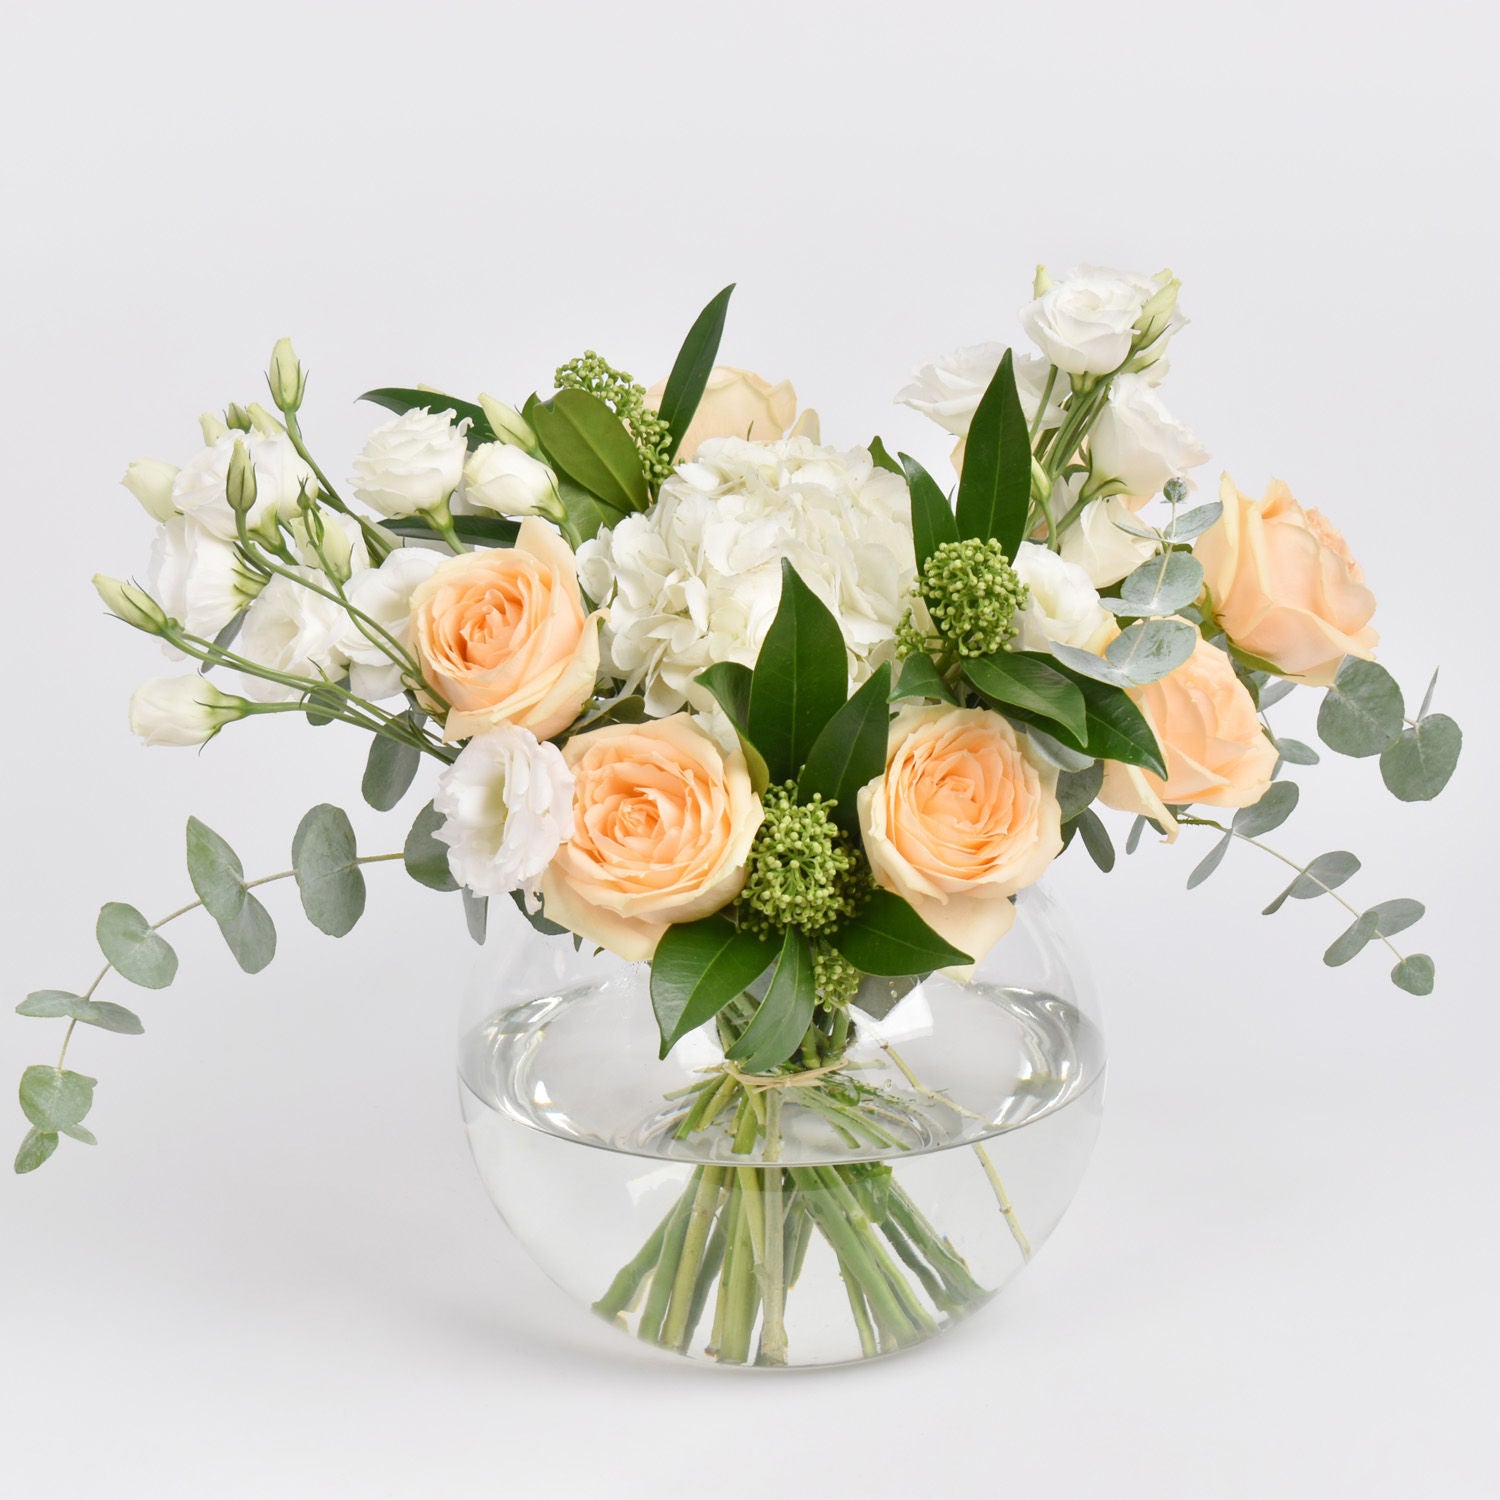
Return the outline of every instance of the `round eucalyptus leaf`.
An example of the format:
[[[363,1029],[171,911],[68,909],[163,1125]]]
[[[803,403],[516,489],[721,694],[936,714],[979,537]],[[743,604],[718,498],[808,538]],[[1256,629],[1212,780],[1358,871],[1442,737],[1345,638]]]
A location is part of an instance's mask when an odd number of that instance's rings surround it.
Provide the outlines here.
[[[1127,628],[1106,647],[1106,659],[1126,680],[1129,685],[1144,686],[1166,676],[1191,656],[1200,638],[1196,629],[1184,620],[1160,618],[1139,620]]]
[[[35,1065],[25,1069],[20,1083],[19,1096],[22,1109],[29,1121],[39,1130],[60,1131],[80,1123],[87,1115],[92,1105],[95,1079],[50,1065]]]
[[[1284,823],[1296,808],[1300,794],[1298,786],[1293,782],[1279,781],[1274,783],[1258,802],[1237,812],[1233,819],[1233,831],[1240,836],[1251,838],[1272,830]]]
[[[1324,953],[1324,963],[1330,966],[1339,966],[1348,962],[1354,957],[1371,941],[1379,935],[1377,922],[1372,913],[1367,912],[1362,914]]]
[[[1162,616],[1193,603],[1202,591],[1204,574],[1202,564],[1189,552],[1172,551],[1141,565],[1121,583],[1119,604],[1113,610],[1119,616]]]
[[[1414,954],[1402,959],[1391,971],[1391,979],[1400,988],[1414,995],[1425,996],[1433,992],[1435,980],[1435,966],[1430,956],[1425,954]]]
[[[120,1034],[140,1034],[145,1030],[139,1017],[123,1006],[84,998],[62,991],[38,991],[29,995],[17,1007],[17,1013],[24,1016],[46,1018],[68,1018]]]
[[[357,858],[356,836],[346,812],[335,806],[320,803],[302,818],[292,844],[293,867],[304,910],[312,923],[326,934],[339,938],[352,929],[365,909],[366,885],[363,872],[355,862]]]
[[[1402,731],[1398,739],[1381,753],[1380,770],[1387,788],[1399,799],[1408,802],[1431,801],[1445,788],[1456,767],[1462,747],[1462,730],[1450,716],[1440,713],[1428,715]]]
[[[111,902],[102,907],[96,926],[96,936],[105,958],[124,978],[142,987],[156,989],[170,985],[177,973],[178,959],[174,950],[159,934],[154,932],[140,912],[128,904]]]
[[[1318,734],[1332,750],[1355,758],[1381,754],[1400,736],[1404,720],[1404,702],[1398,684],[1378,663],[1348,656],[1320,706],[1317,721]]]

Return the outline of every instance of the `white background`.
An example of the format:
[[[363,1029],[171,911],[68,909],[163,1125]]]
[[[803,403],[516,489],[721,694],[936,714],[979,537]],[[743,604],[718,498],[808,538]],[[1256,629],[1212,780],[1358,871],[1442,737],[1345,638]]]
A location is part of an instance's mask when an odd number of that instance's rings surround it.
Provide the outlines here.
[[[240,976],[206,922],[179,925],[182,977],[167,993],[108,992],[143,1011],[147,1036],[79,1035],[72,1063],[99,1078],[96,1151],[67,1142],[41,1173],[0,1182],[0,1494],[171,1497],[755,1494],[1478,1497],[1496,1494],[1496,1149],[1492,739],[1497,209],[1493,18],[1477,4],[846,4],[205,6],[138,3],[16,7],[6,20],[0,365],[5,525],[4,945],[7,1007],[29,990],[88,981],[93,913],[111,898],[160,914],[185,899],[180,828],[191,810],[232,839],[252,873],[281,868],[297,817],[320,799],[351,807],[368,849],[398,847],[405,820],[359,809],[357,737],[271,719],[231,731],[205,753],[141,750],[123,722],[132,683],[165,668],[150,643],[101,617],[89,573],[143,573],[150,526],[116,481],[129,458],[190,454],[198,411],[256,398],[273,339],[290,331],[312,374],[305,426],[336,476],[377,416],[352,398],[378,383],[526,393],[586,345],[652,380],[709,294],[739,280],[724,357],[794,383],[839,442],[881,433],[941,466],[947,443],[889,399],[916,361],[969,341],[1013,338],[1035,259],[1177,269],[1192,326],[1178,340],[1167,398],[1248,490],[1279,474],[1344,527],[1381,600],[1382,655],[1415,698],[1441,663],[1439,702],[1469,730],[1467,759],[1442,802],[1413,809],[1387,797],[1368,761],[1302,771],[1304,807],[1279,837],[1296,854],[1350,846],[1367,861],[1355,893],[1425,898],[1432,916],[1409,936],[1438,959],[1439,991],[1423,1001],[1394,990],[1377,951],[1336,972],[1318,959],[1343,922],[1327,902],[1259,917],[1282,872],[1249,849],[1192,895],[1181,887],[1202,846],[1146,849],[1108,880],[1069,856],[1057,872],[1105,993],[1114,1067],[1104,1135],[1081,1197],[1041,1259],[993,1310],[922,1353],[846,1374],[760,1379],[643,1360],[545,1283],[496,1220],[467,1163],[451,1081],[458,991],[471,959],[454,904],[375,870],[368,919],[342,946],[308,930],[282,888],[282,956],[260,979]],[[58,1026],[0,1015],[0,1078],[55,1055]]]

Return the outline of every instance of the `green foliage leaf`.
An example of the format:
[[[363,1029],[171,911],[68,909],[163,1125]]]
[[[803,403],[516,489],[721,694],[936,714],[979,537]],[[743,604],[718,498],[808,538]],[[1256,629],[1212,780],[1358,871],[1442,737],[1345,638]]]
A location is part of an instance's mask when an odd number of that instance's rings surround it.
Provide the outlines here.
[[[481,443],[496,441],[497,437],[480,405],[455,398],[439,392],[412,388],[390,387],[367,391],[358,398],[400,415],[412,410],[424,409],[434,413],[451,412],[455,421],[467,418],[472,424],[468,431],[468,443],[471,448]]]
[[[862,978],[859,989],[849,1003],[875,1020],[883,1020],[908,993],[921,981],[921,976],[877,976],[867,975]]]
[[[700,402],[713,368],[721,340],[729,302],[736,285],[732,283],[715,296],[704,308],[692,325],[675,360],[664,389],[659,414],[668,424],[672,437],[669,456],[675,458]]]
[[[1057,726],[1079,743],[1087,738],[1087,713],[1084,695],[1074,681],[1041,653],[1001,652],[965,660],[963,667],[967,679],[986,700],[1001,710],[1019,709]]]
[[[1277,751],[1282,760],[1288,764],[1303,766],[1318,764],[1320,757],[1317,751],[1303,742],[1292,738],[1280,738],[1275,741]]]
[[[868,450],[876,467],[904,477],[905,473],[901,463],[891,456],[880,437],[876,436],[872,438],[868,446]]]
[[[1214,525],[1222,516],[1223,504],[1216,501],[1199,506],[1184,512],[1175,512],[1171,522],[1164,532],[1165,540],[1171,544],[1183,544],[1193,540]]]
[[[796,778],[827,722],[846,701],[848,680],[846,647],[836,618],[803,581],[789,562],[783,559],[781,597],[778,611],[763,642],[753,674],[748,710],[749,739],[763,755],[771,779],[778,782]]]
[[[1273,784],[1257,803],[1239,810],[1235,813],[1232,825],[1235,833],[1247,838],[1253,838],[1270,831],[1284,823],[1296,808],[1301,791],[1295,783],[1278,781]]]
[[[1324,953],[1324,962],[1329,966],[1340,966],[1350,961],[1371,941],[1378,936],[1378,919],[1369,911],[1357,918]]]
[[[885,771],[890,718],[889,700],[891,671],[889,663],[882,664],[827,723],[813,745],[798,780],[799,799],[810,800],[816,793],[834,804],[832,815],[838,825],[856,836],[859,826],[857,796],[860,789]]]
[[[469,889],[463,888],[461,894],[467,930],[474,943],[483,945],[487,931],[488,897],[476,897]]]
[[[456,890],[460,887],[450,871],[448,860],[448,846],[435,837],[436,831],[446,820],[436,811],[432,802],[428,802],[418,813],[409,832],[403,848],[403,859],[408,874],[415,880],[431,889],[444,892]]]
[[[681,1037],[701,1026],[763,974],[778,954],[774,944],[756,935],[736,928],[726,917],[717,914],[695,922],[670,926],[659,941],[652,961],[650,985],[653,1008],[661,1035],[660,1056],[664,1058]]]
[[[1438,713],[1427,715],[1402,731],[1397,739],[1380,753],[1380,769],[1385,785],[1399,799],[1408,802],[1428,801],[1438,796],[1446,786],[1456,767],[1462,747],[1462,731],[1450,716]]]
[[[1062,663],[1053,663],[1082,693],[1085,706],[1085,733],[1080,737],[1053,720],[1043,720],[1040,726],[1068,749],[1095,759],[1112,760],[1149,769],[1164,777],[1166,769],[1154,735],[1139,709],[1121,688],[1092,680]],[[1036,723],[1040,716],[1020,708],[1006,709],[1010,716],[1027,723]]]
[[[126,1008],[117,1004],[87,999],[65,992],[49,990],[31,993],[16,1008],[17,1014],[28,1017],[49,1018],[67,1018],[119,1034],[141,1034],[145,1029],[139,1017]]]
[[[643,509],[648,501],[647,483],[638,448],[622,423],[604,402],[584,390],[566,389],[558,392],[550,401],[528,405],[526,415],[552,465],[608,505],[627,512]]]
[[[1322,702],[1317,719],[1317,732],[1327,746],[1339,753],[1354,757],[1377,756],[1400,737],[1404,721],[1404,704],[1400,689],[1389,673],[1377,663],[1347,656]]]
[[[694,679],[711,693],[724,711],[735,729],[750,772],[753,788],[759,795],[769,783],[769,774],[765,759],[751,740],[749,732],[751,691],[753,676],[751,669],[736,661],[717,662]]]
[[[494,547],[514,545],[519,532],[519,522],[506,518],[484,515],[453,515],[451,519],[455,534],[463,541],[477,546]],[[379,524],[382,529],[404,538],[428,541],[442,541],[441,534],[419,515],[399,518],[381,518]]]
[[[894,977],[928,973],[937,968],[968,964],[974,960],[942,939],[907,902],[890,891],[876,890],[859,913],[831,936],[832,945],[848,960],[867,974]]]
[[[382,812],[392,810],[408,791],[415,777],[421,758],[421,752],[417,748],[382,731],[372,738],[361,786],[362,793],[367,804]],[[413,722],[413,715],[404,715],[408,723]]]
[[[1078,832],[1089,855],[1098,868],[1105,873],[1110,873],[1116,865],[1116,855],[1111,838],[1105,825],[1093,808],[1087,808],[1079,816],[1077,822]]]
[[[1425,915],[1425,905],[1419,901],[1407,898],[1399,898],[1379,903],[1365,912],[1364,916],[1372,919],[1375,924],[1375,936],[1390,937],[1412,926]]]
[[[958,525],[949,499],[920,463],[905,453],[900,453],[899,461],[909,489],[910,507],[916,562],[919,575],[925,562],[943,543],[959,541]]]
[[[356,836],[347,814],[335,805],[321,804],[311,809],[300,822],[292,843],[293,868],[304,911],[315,927],[332,937],[341,937],[351,930],[365,909],[366,884],[362,869],[355,863],[357,856]]]
[[[510,893],[513,903],[533,929],[545,936],[555,936],[568,935],[569,929],[546,918],[540,904],[535,912],[530,909],[522,893],[517,889]]]
[[[1400,988],[1414,995],[1425,996],[1433,992],[1435,980],[1435,965],[1428,954],[1415,954],[1403,958],[1391,971],[1391,979]]]
[[[816,998],[813,974],[813,949],[805,934],[788,928],[765,996],[742,1035],[726,1054],[730,1060],[740,1063],[746,1073],[768,1073],[790,1058],[802,1042],[813,1019]]]
[[[178,961],[176,953],[161,935],[154,932],[139,911],[128,904],[111,902],[101,909],[96,926],[96,936],[103,955],[125,979],[144,988],[157,989],[170,985],[177,973]]]
[[[1269,708],[1291,694],[1300,685],[1292,681],[1277,677],[1262,685],[1258,694],[1258,707]]]
[[[276,951],[276,934],[273,921],[263,904],[246,889],[241,861],[227,842],[195,817],[189,817],[186,834],[187,865],[192,886],[219,929],[238,964],[247,973],[257,973],[270,963]]]
[[[594,538],[600,530],[615,528],[628,512],[604,502],[564,474],[558,474],[558,492],[568,520],[568,525],[580,543]]]
[[[1172,551],[1143,563],[1121,583],[1119,603],[1112,603],[1113,612],[1119,616],[1165,616],[1193,603],[1202,591],[1204,573],[1202,566],[1190,552]]]
[[[21,1108],[32,1125],[44,1131],[60,1131],[80,1123],[91,1110],[96,1079],[50,1065],[35,1065],[25,1069],[20,1082],[19,1095]]]
[[[55,1152],[59,1140],[58,1132],[46,1131],[33,1127],[23,1139],[14,1162],[14,1171],[18,1174],[23,1174],[36,1170]]]
[[[339,693],[326,688],[315,688],[307,693],[302,700],[308,724],[312,727],[323,727],[337,719],[345,701]],[[348,687],[347,677],[341,685]]]
[[[1263,915],[1275,914],[1288,899],[1311,899],[1337,888],[1347,882],[1362,867],[1358,858],[1348,851],[1335,851],[1317,856],[1293,880],[1263,911]]]
[[[1127,836],[1125,848],[1127,856],[1135,853],[1148,822],[1147,818],[1143,815],[1137,815],[1133,820]]]
[[[957,525],[960,538],[997,539],[1008,558],[1013,559],[1025,534],[1030,505],[1032,453],[1028,428],[1015,383],[1012,352],[1007,350],[977,407],[968,432],[956,506]]]
[[[919,652],[901,663],[897,681],[891,691],[890,698],[893,703],[908,699],[932,699],[956,705],[956,699],[931,658]]]
[[[1224,859],[1233,840],[1232,834],[1226,832],[1188,876],[1187,889],[1192,890],[1206,881],[1217,869]]]
[[[1068,823],[1079,817],[1094,801],[1102,786],[1104,771],[1103,763],[1095,762],[1081,771],[1060,773],[1057,786],[1057,794],[1061,809],[1062,823]]]

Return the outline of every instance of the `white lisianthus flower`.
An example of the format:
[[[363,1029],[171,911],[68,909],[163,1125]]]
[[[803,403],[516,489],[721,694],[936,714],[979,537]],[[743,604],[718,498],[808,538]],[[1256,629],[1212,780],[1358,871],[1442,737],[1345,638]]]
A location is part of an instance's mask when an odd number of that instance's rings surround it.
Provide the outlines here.
[[[137,687],[130,704],[130,727],[149,746],[196,746],[206,743],[227,723],[243,718],[249,706],[245,699],[224,693],[204,676],[194,673],[150,680]]]
[[[467,506],[516,518],[537,515],[556,519],[563,513],[556,476],[550,467],[516,446],[498,442],[481,444],[469,455],[463,471],[463,486],[459,496]]]
[[[1120,581],[1157,552],[1155,539],[1135,535],[1123,529],[1121,524],[1139,527],[1134,511],[1122,495],[1088,501],[1079,517],[1061,537],[1061,554],[1064,559],[1083,568],[1096,588],[1106,588]]]
[[[427,548],[403,547],[392,551],[377,568],[366,568],[352,577],[344,590],[351,605],[373,621],[405,650],[411,646],[410,609],[412,592],[444,561],[444,553]],[[350,662],[350,687],[356,695],[374,702],[399,695],[403,686],[401,669],[380,646],[371,641],[350,616],[341,649]]]
[[[299,456],[285,432],[242,431],[231,429],[197,454],[174,477],[171,499],[175,510],[191,517],[219,536],[230,541],[237,536],[236,516],[227,499],[226,481],[236,441],[245,444],[256,478],[256,500],[245,521],[252,530],[267,521],[290,518],[297,513],[299,492],[304,486],[310,495],[318,489],[310,466]]]
[[[907,488],[902,478],[877,467],[866,450],[841,451],[800,437],[765,443],[730,438],[705,441],[696,458],[663,483],[657,505],[646,515],[632,515],[578,550],[580,580],[591,597],[610,606],[601,642],[608,670],[643,693],[651,715],[668,716],[688,704],[707,711],[714,701],[693,679],[716,661],[754,662],[781,598],[780,560],[785,557],[839,620],[846,644],[850,677],[857,685],[893,653],[894,635],[916,575]]]
[[[998,369],[1006,347],[998,343],[985,343],[965,347],[915,368],[910,382],[897,393],[895,400],[923,413],[956,437],[966,437],[979,402]],[[1029,424],[1034,422],[1046,383],[1050,362],[1036,355],[1022,355],[1013,364],[1019,398]],[[1041,430],[1060,427],[1063,415],[1062,404],[1071,391],[1067,378],[1060,376],[1053,384]]]
[[[1148,277],[1129,272],[1084,266],[1048,288],[1020,311],[1022,325],[1050,362],[1071,375],[1106,375],[1124,364],[1138,333],[1136,327],[1150,300],[1170,282],[1170,277]],[[1172,323],[1152,342],[1159,347],[1184,321],[1174,313]]]
[[[468,418],[454,424],[450,411],[433,412],[421,407],[405,413],[373,430],[354,464],[353,493],[389,519],[440,510],[462,481],[467,451]]]
[[[303,586],[299,577],[323,587],[323,575],[310,568],[296,568],[289,575],[275,575],[250,607],[234,647],[235,653],[275,672],[316,683],[340,680],[349,662],[344,645],[350,621],[341,604]],[[245,674],[245,694],[260,702],[292,701],[302,690]]]
[[[129,464],[121,482],[154,520],[164,523],[177,513],[172,497],[174,481],[179,471],[175,465],[159,460],[146,458],[134,461]]]
[[[470,740],[438,781],[433,806],[446,819],[434,836],[449,846],[449,866],[455,878],[478,897],[496,896],[519,890],[534,895],[542,874],[573,830],[573,777],[559,748],[550,742],[539,743],[528,730],[508,724],[485,731]]]
[[[210,641],[259,594],[265,580],[247,568],[238,556],[235,547],[196,513],[173,517],[158,529],[152,548],[148,577],[152,593],[170,617],[180,622],[188,633]],[[168,646],[168,654],[177,657],[181,654]]]
[[[1017,632],[1015,648],[1027,651],[1047,651],[1050,642],[1094,651],[1102,650],[1117,630],[1114,618],[1102,604],[1098,591],[1081,565],[1066,560],[1043,545],[1023,541],[1012,566],[1029,591],[1028,604],[1014,616]]]
[[[1140,374],[1121,374],[1111,382],[1107,402],[1094,427],[1089,442],[1091,474],[1090,485],[1097,492],[1102,486],[1131,495],[1149,497],[1158,493],[1170,478],[1186,476],[1187,471],[1205,462],[1209,456],[1190,429],[1170,416],[1149,379]]]

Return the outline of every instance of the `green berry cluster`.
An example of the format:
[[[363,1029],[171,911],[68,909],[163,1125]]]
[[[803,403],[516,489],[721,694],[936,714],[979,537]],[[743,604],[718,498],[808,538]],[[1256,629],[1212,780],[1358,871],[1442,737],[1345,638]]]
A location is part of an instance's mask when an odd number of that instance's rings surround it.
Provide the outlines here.
[[[1029,595],[997,540],[972,538],[939,544],[921,568],[919,590],[938,633],[962,657],[975,657],[997,652],[1018,633],[1013,616],[1026,605]],[[898,633],[898,651],[903,640]]]
[[[645,405],[646,391],[629,373],[613,367],[591,349],[582,355],[558,367],[554,379],[558,389],[578,389],[592,394],[611,408],[630,433],[641,455],[643,467],[649,479],[660,481],[672,473],[670,430],[665,420]]]
[[[811,935],[829,932],[851,913],[857,895],[859,859],[848,837],[830,817],[829,805],[817,794],[809,802],[797,802],[795,781],[766,788],[761,798],[765,816],[748,856],[746,884],[739,898],[742,923],[753,930],[768,932],[796,928]]]
[[[820,1003],[829,1008],[846,1006],[859,990],[863,977],[862,972],[827,943],[820,941],[814,945],[813,971],[815,992]]]

